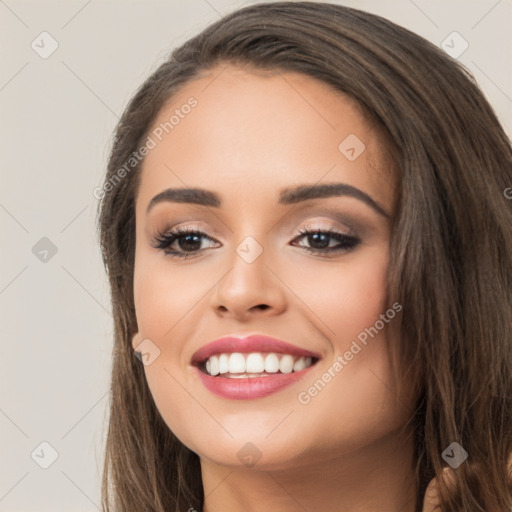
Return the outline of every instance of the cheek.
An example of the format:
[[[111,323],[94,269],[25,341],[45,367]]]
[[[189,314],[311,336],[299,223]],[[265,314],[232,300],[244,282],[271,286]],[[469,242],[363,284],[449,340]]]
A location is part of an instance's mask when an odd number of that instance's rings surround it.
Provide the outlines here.
[[[326,375],[327,387],[316,386],[323,391],[312,390],[311,408],[307,407],[309,411],[329,407],[333,416],[339,415],[345,418],[352,418],[355,423],[370,424],[380,415],[382,404],[391,402],[394,397],[388,392],[392,384],[389,361],[389,343],[386,326],[395,318],[396,312],[388,303],[388,278],[389,253],[386,246],[382,245],[347,258],[334,268],[327,265],[316,268],[315,272],[295,281],[294,290],[307,306],[308,315],[323,332],[332,347],[322,370],[332,372],[336,377]],[[387,422],[393,423],[401,413],[393,406],[380,416],[385,430]],[[339,366],[333,367],[339,356],[343,358],[343,369]],[[303,391],[308,392],[308,386],[315,384],[311,381],[303,384]]]
[[[410,411],[393,391],[389,354],[390,340],[388,339],[386,325],[396,317],[396,310],[387,304],[387,273],[390,254],[382,247],[381,250],[369,251],[352,260],[347,260],[335,271],[319,270],[303,286],[303,294],[309,297],[308,306],[316,313],[324,327],[324,331],[332,346],[332,352],[328,357],[323,368],[325,380],[320,375],[302,385],[301,420],[308,423],[308,417],[324,416],[337,422],[336,427],[326,428],[318,433],[327,448],[333,439],[351,439],[354,444],[370,442],[403,424]]]
[[[203,411],[186,391],[187,384],[183,377],[182,358],[183,336],[182,329],[192,306],[204,295],[204,291],[197,285],[202,281],[197,274],[194,282],[184,271],[173,271],[166,258],[145,258],[141,255],[136,263],[134,278],[134,295],[137,321],[140,337],[151,339],[159,349],[159,355],[151,364],[144,367],[147,383],[156,406],[168,426],[184,444],[192,448],[193,442],[201,434],[196,428],[197,422],[189,422],[189,416],[200,417]]]
[[[138,329],[141,337],[148,338],[154,342],[160,351],[159,356],[149,365],[144,367],[147,383],[156,406],[164,420],[180,441],[190,448],[197,450],[197,439],[202,437],[204,426],[204,408],[190,393],[190,373],[187,368],[188,362],[183,353],[184,345],[195,329],[197,317],[205,307],[201,302],[218,279],[211,270],[199,265],[187,265],[173,268],[173,264],[165,257],[146,255],[143,250],[136,260],[134,279],[134,296]],[[220,429],[216,436],[222,436],[224,431]],[[209,427],[215,429],[216,425],[213,421]]]
[[[332,264],[317,265],[313,272],[295,271],[287,277],[287,284],[317,318],[314,323],[321,328],[336,350],[341,350],[343,346],[366,328],[372,325],[387,308],[387,273],[389,256],[385,247],[376,247],[375,250],[367,250],[348,256],[341,262],[332,262]]]
[[[199,304],[207,289],[211,286],[208,274],[204,275],[200,268],[189,266],[173,270],[172,264],[164,257],[156,257],[145,263],[142,257],[136,265],[134,280],[134,298],[139,331],[146,337],[158,339],[164,339],[172,335],[172,331],[178,322],[184,318],[193,306]]]
[[[198,440],[204,436],[205,421],[216,436],[222,436],[223,430],[215,431],[216,424],[207,417],[205,419],[205,408],[189,391],[190,387],[180,370],[174,366],[170,360],[167,347],[165,352],[150,365],[144,368],[148,386],[158,411],[169,428],[179,439],[182,443],[196,452],[198,448]]]

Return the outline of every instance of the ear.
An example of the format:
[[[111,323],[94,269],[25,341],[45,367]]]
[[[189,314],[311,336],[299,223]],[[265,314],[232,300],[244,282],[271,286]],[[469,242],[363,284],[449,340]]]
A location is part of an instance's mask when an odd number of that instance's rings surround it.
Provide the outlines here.
[[[136,332],[132,338],[132,348],[135,350],[142,340],[140,339],[139,332]]]
[[[439,476],[432,479],[427,487],[424,498],[423,507],[422,512],[442,512],[440,505],[440,500],[438,492],[439,486],[438,480]],[[455,488],[455,478],[453,472],[450,468],[444,468],[441,477],[449,489]]]
[[[422,512],[429,512],[440,511],[439,507],[440,503],[438,495],[438,485],[437,478],[433,478],[428,485],[425,492],[423,504]]]

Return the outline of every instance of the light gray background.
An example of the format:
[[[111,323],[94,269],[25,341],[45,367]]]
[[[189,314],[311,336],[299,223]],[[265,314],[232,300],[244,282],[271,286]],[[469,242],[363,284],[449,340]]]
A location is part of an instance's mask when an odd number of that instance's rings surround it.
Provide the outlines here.
[[[0,395],[0,511],[99,511],[101,467],[107,414],[112,325],[107,284],[96,239],[95,218],[97,203],[92,190],[101,183],[114,125],[137,86],[162,62],[171,49],[230,11],[251,3],[228,0],[146,1],[26,1],[0,0],[0,22],[1,74],[0,78],[1,148],[0,222],[2,237],[0,288],[1,334],[2,349]],[[445,1],[423,0],[382,1],[344,1],[339,3],[377,13],[439,44],[455,30],[470,44],[459,60],[472,71],[510,136],[512,132],[512,0]],[[47,30],[60,46],[45,60],[30,47],[33,40],[48,49],[48,40],[42,44],[38,35]],[[44,263],[31,250],[42,237],[50,238],[58,252]],[[58,453],[58,458],[45,470],[38,465],[50,462],[51,452],[42,442],[47,441]]]

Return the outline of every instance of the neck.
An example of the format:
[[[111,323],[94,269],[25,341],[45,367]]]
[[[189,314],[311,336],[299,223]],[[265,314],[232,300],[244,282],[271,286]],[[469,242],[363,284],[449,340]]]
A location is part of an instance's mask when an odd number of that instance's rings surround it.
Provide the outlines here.
[[[416,504],[413,458],[414,445],[411,437],[404,443],[399,441],[395,434],[354,452],[308,464],[295,461],[288,467],[277,470],[255,466],[251,469],[226,467],[201,458],[201,469],[205,499],[203,512],[223,512],[227,510],[243,510],[249,512],[288,512],[320,510],[324,512],[377,512],[387,511],[414,512]]]

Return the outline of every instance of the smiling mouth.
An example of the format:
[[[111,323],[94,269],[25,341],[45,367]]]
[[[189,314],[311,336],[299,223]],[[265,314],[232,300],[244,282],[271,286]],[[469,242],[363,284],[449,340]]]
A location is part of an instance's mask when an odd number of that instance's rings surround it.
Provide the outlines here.
[[[204,373],[213,377],[234,378],[245,378],[270,377],[274,375],[295,373],[308,368],[315,364],[319,358],[300,356],[271,352],[252,352],[248,353],[234,352],[232,353],[223,353],[215,354],[202,361],[199,365],[199,369]]]

